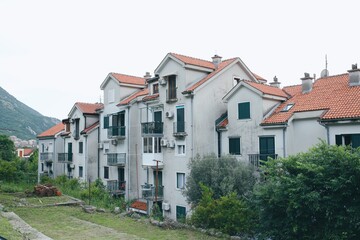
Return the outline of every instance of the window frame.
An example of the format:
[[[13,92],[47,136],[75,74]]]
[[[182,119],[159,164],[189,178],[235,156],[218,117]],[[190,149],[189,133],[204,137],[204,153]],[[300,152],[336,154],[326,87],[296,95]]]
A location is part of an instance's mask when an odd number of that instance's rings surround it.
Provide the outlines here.
[[[185,189],[186,179],[186,174],[183,172],[176,172],[176,188],[177,190],[181,190]],[[183,176],[180,180],[182,181],[179,181],[179,176]]]
[[[78,152],[79,154],[83,154],[84,150],[83,149],[83,144],[84,146],[83,141],[79,141],[78,148]]]
[[[109,167],[108,166],[104,166],[104,179],[109,179]]]
[[[229,154],[232,155],[236,156],[240,156],[242,155],[241,152],[241,137],[230,137],[228,138],[229,140]],[[233,147],[234,145],[230,143],[235,140],[238,140],[238,152],[233,151],[231,151],[235,149],[231,149],[232,145]]]
[[[238,117],[237,115],[238,120],[247,120],[251,119],[251,104],[248,100],[247,102],[239,102],[238,105]],[[246,106],[243,104],[247,104],[248,105],[246,110],[248,111],[245,116],[241,116],[242,111],[241,110],[241,106]]]
[[[79,177],[82,178],[83,178],[83,166],[79,166]]]

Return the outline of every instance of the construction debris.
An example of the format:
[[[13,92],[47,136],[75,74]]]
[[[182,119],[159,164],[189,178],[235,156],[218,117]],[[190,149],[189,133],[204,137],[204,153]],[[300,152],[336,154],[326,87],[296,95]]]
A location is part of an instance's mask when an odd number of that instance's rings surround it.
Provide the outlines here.
[[[37,196],[44,197],[49,196],[60,196],[62,195],[60,191],[54,186],[50,185],[52,184],[47,184],[43,185],[39,184],[34,187],[33,195],[34,193]]]

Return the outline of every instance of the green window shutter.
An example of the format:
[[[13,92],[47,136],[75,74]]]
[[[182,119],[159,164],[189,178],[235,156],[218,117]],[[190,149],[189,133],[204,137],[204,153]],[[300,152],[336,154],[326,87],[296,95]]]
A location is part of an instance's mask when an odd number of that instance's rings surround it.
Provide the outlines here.
[[[242,102],[244,103],[239,103],[238,106],[238,119],[250,119],[250,102]]]
[[[336,145],[341,146],[342,144],[342,135],[336,135],[335,137]]]
[[[186,208],[181,206],[176,206],[176,220],[182,222],[180,221],[185,221],[186,215]]]
[[[229,141],[229,154],[235,155],[239,155],[241,154],[240,147],[240,138],[230,138]]]
[[[355,148],[360,147],[360,134],[353,134],[352,136],[351,134],[352,148]]]
[[[109,118],[110,117],[106,116],[104,118],[104,129],[110,128],[109,127]]]

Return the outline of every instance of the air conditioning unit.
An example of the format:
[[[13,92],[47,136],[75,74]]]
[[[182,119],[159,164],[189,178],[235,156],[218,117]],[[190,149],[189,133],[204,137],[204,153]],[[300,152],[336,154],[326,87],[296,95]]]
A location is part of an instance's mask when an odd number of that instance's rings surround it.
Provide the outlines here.
[[[112,141],[111,139],[111,144],[116,146],[118,142],[116,141],[118,140],[113,139]]]
[[[70,164],[70,168],[73,169],[75,168],[75,165],[74,164]]]
[[[174,116],[173,112],[169,111],[168,110],[165,114],[166,117],[168,118],[172,118]]]
[[[162,138],[160,144],[161,146],[166,147],[168,143],[167,139]]]
[[[170,203],[167,202],[163,202],[162,207],[164,211],[170,211]]]
[[[169,141],[167,147],[172,148],[176,147],[175,146],[175,142],[176,141],[173,140]]]
[[[163,78],[162,77],[159,81],[160,85],[164,85],[162,86],[166,85],[166,80]]]
[[[103,143],[98,143],[98,147],[99,149],[103,149],[104,146]]]

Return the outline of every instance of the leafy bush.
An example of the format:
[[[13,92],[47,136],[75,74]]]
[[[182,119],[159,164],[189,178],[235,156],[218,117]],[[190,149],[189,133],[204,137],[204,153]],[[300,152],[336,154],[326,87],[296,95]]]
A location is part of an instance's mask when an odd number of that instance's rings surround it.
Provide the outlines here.
[[[360,235],[360,197],[359,193],[360,173],[360,149],[356,150],[339,146],[332,146],[322,143],[307,152],[286,158],[268,161],[263,169],[266,174],[265,179],[255,190],[256,204],[259,208],[260,230],[265,236],[274,239],[358,239]]]

